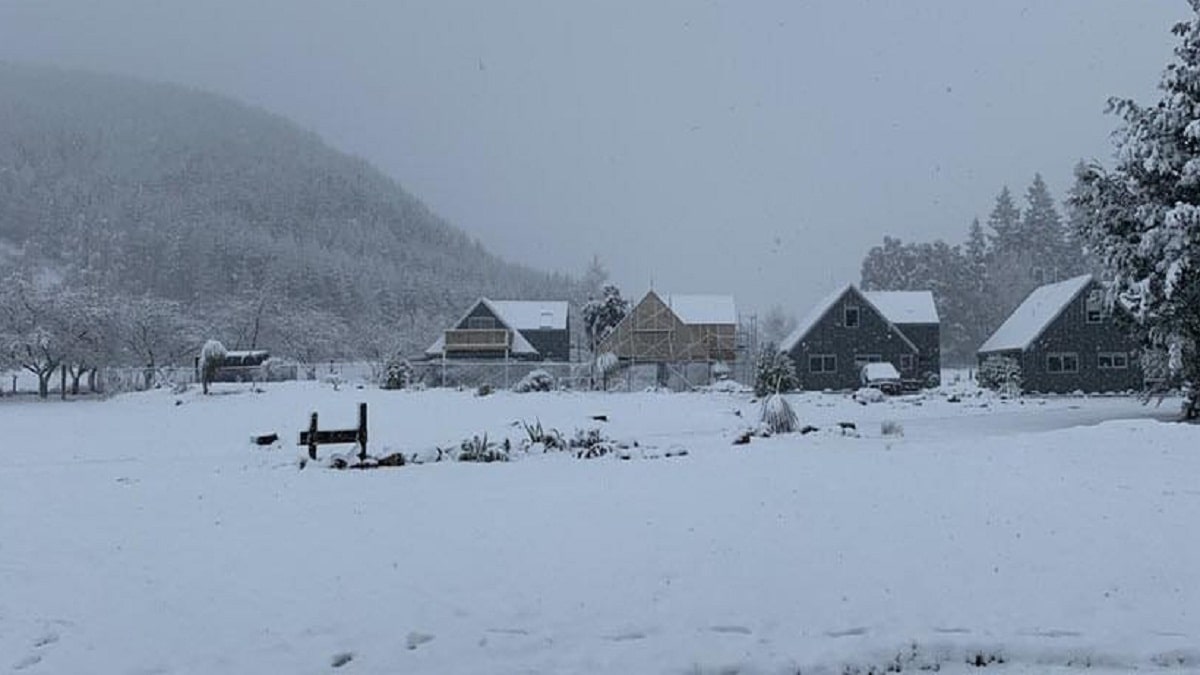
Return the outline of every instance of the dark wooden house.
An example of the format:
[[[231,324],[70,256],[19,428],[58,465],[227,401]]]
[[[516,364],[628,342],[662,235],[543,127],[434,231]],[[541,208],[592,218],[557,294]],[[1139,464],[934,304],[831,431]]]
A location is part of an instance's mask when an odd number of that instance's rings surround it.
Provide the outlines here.
[[[431,358],[464,359],[499,359],[569,361],[570,355],[569,304],[565,301],[495,301],[481,297],[458,322],[444,332],[425,352]]]
[[[936,386],[940,381],[940,319],[932,291],[864,291],[863,295],[897,328],[918,347],[918,356],[913,368],[907,369],[895,363],[903,378],[921,386]]]
[[[1021,370],[1021,388],[1029,392],[1104,392],[1129,390],[1141,387],[1143,380],[1138,343],[1119,323],[1113,313],[1125,311],[1118,304],[1110,306],[1105,300],[1105,290],[1091,275],[1084,275],[1069,280],[1042,286],[1034,290],[979,349],[978,358],[981,364],[990,356],[1006,356],[1016,360]]]
[[[936,382],[940,368],[940,327],[931,292],[892,292],[864,293],[851,284],[839,288],[818,302],[779,347],[793,360],[801,388],[809,390],[852,389],[860,387],[862,366],[874,362],[888,362],[894,365],[906,382],[913,385],[924,385]]]

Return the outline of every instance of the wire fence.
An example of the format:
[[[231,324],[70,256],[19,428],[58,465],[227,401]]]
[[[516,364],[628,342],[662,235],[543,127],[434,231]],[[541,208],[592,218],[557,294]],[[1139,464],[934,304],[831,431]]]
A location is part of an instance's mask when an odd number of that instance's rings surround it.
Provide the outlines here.
[[[700,363],[682,364],[622,363],[606,374],[597,371],[592,362],[534,362],[510,360],[432,360],[411,362],[410,385],[429,387],[460,387],[475,388],[486,385],[499,389],[510,389],[534,371],[545,371],[553,381],[555,388],[581,390],[597,389],[638,391],[651,388],[690,389],[728,379],[746,383],[753,370],[740,362],[731,365]],[[264,383],[295,380],[313,380],[373,385],[383,384],[386,365],[377,361],[335,361],[317,364],[267,363],[256,366],[230,366],[221,368],[213,382],[220,383]],[[78,395],[112,394],[159,389],[180,389],[200,385],[196,366],[169,365],[152,367],[106,367],[80,379]],[[38,377],[27,371],[0,372],[0,392],[7,394],[37,394]],[[49,379],[49,395],[62,395],[62,380],[57,372]],[[73,379],[67,378],[67,394],[75,395]]]

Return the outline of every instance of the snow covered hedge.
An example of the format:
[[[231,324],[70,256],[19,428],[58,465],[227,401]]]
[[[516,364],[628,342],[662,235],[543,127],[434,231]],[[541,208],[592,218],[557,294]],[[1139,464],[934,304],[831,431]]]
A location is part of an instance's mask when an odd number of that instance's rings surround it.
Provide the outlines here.
[[[1014,396],[1020,395],[1022,378],[1020,365],[1015,358],[996,355],[985,359],[978,369],[976,377],[980,387],[997,391],[1005,395]]]
[[[511,388],[515,393],[543,392],[553,391],[555,385],[555,381],[552,375],[546,371],[541,369],[537,369],[530,372],[526,375]]]

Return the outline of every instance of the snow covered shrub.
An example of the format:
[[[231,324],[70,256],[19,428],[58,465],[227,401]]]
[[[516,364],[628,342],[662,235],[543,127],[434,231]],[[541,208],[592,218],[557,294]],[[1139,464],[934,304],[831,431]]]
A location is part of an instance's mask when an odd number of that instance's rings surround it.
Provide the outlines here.
[[[518,393],[541,392],[548,392],[554,390],[554,379],[552,375],[543,369],[536,369],[527,374],[513,386],[513,391]]]
[[[884,420],[881,424],[881,434],[884,436],[903,436],[903,426],[898,422],[894,420]]]
[[[476,390],[475,395],[479,397],[483,397],[492,394],[494,390],[493,386],[489,383],[486,382],[479,385]]]
[[[467,462],[480,462],[484,463],[499,462],[505,462],[509,460],[509,453],[510,445],[507,439],[502,445],[489,441],[486,433],[481,436],[477,435],[463,441],[460,445],[460,450],[457,457],[458,461]]]
[[[298,379],[299,366],[296,362],[281,358],[275,357],[271,357],[262,363],[261,367],[263,375],[266,381],[271,382],[289,381]]]
[[[209,390],[209,385],[213,380],[224,361],[227,352],[222,343],[216,340],[208,340],[202,347],[199,358],[199,366],[203,392],[207,394]]]
[[[533,425],[521,422],[527,436],[522,441],[522,449],[526,451],[535,448],[539,448],[544,452],[555,450],[563,450],[567,449],[567,444],[561,433],[554,429],[545,430],[538,419]]]
[[[600,375],[602,389],[607,391],[609,377],[619,368],[619,359],[616,354],[609,352],[605,352],[596,356],[594,363],[596,374]]]
[[[864,387],[857,390],[853,395],[853,399],[857,402],[864,405],[872,403],[881,403],[885,401],[887,397],[885,393],[879,389],[868,387]]]
[[[617,443],[603,435],[601,431],[595,428],[587,430],[577,429],[574,437],[570,440],[569,445],[575,452],[577,458],[588,459],[600,457],[610,454],[619,447]]]
[[[795,389],[799,384],[792,359],[787,354],[780,351],[773,345],[768,344],[759,357],[756,367],[754,391],[756,396],[762,397],[772,393],[786,392]]]
[[[723,361],[717,361],[712,365],[711,372],[712,378],[718,381],[723,381],[729,379],[732,375],[732,367],[727,363]]]
[[[383,377],[382,388],[386,390],[392,390],[403,389],[407,387],[411,384],[413,377],[413,369],[408,360],[398,354],[393,356],[385,363]]]
[[[1019,395],[1022,378],[1020,366],[1016,358],[994,355],[986,358],[977,371],[977,381],[981,387],[997,391],[1004,395],[1015,396]]]
[[[760,417],[762,423],[771,434],[788,433],[796,431],[799,425],[798,419],[796,414],[790,405],[782,395],[777,393],[769,396],[763,401]]]

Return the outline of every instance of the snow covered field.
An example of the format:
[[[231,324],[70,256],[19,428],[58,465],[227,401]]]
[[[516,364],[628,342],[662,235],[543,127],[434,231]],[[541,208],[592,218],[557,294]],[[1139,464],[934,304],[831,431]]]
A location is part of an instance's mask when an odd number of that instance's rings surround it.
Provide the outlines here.
[[[803,394],[790,397],[802,421],[820,431],[730,444],[758,413],[748,394],[552,393],[391,392],[309,382],[271,385],[261,394],[232,384],[210,397],[161,391],[69,403],[0,398],[0,669],[24,673],[858,673],[900,671],[976,672],[974,660],[1002,673],[1101,671],[1200,672],[1200,427],[1170,423],[1177,401],[1155,409],[1122,397],[1001,400],[967,394],[957,403],[935,394],[862,407],[842,395]],[[519,419],[563,430],[599,428],[615,438],[639,441],[632,460],[575,458],[566,454],[528,455],[506,464],[439,463],[363,472],[297,467],[296,435],[316,409],[324,427],[352,426],[357,401],[370,403],[371,452],[434,453],[476,433],[520,440]],[[268,450],[248,445],[250,434],[279,432],[287,442]],[[884,420],[903,426],[903,436],[881,436]],[[855,422],[859,436],[843,436],[837,422]]]

